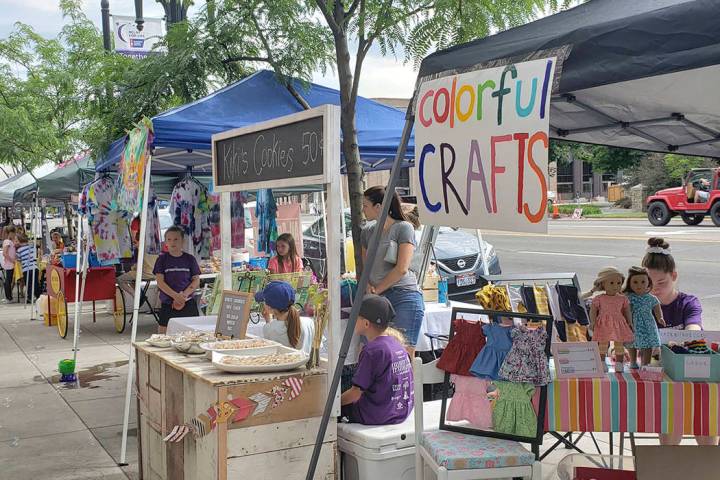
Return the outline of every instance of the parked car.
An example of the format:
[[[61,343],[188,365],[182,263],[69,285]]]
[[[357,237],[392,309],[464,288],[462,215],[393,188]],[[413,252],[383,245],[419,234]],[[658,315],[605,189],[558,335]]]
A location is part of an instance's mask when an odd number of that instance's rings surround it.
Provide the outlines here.
[[[480,252],[480,244],[476,235],[464,231],[446,227],[441,227],[436,241],[433,245],[434,255],[430,261],[436,264],[437,270],[440,275],[448,280],[448,286],[449,296],[455,300],[460,300],[473,298],[476,291],[487,283],[482,277],[484,273]],[[303,231],[303,242],[304,256],[319,279],[324,277],[326,252],[324,220],[320,218]],[[485,255],[488,260],[489,274],[494,275],[502,274],[499,260],[493,246],[489,242],[484,242],[485,250]],[[346,210],[344,217],[347,236],[351,236],[350,210]],[[419,245],[422,233],[422,229],[416,231],[416,239]],[[341,267],[344,271],[344,257],[341,250]]]
[[[708,214],[716,226],[720,226],[720,168],[700,168],[690,170],[683,182],[683,186],[661,190],[647,198],[647,211],[648,219],[653,226],[665,226],[673,216],[680,215],[687,225],[699,225]]]

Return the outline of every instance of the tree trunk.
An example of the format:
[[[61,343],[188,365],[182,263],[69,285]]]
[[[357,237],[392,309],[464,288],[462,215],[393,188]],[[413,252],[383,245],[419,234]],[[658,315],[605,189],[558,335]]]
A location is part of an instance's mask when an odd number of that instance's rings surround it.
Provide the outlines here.
[[[362,271],[361,226],[363,219],[362,211],[363,189],[363,173],[360,160],[355,117],[355,100],[352,93],[353,89],[353,73],[351,69],[351,60],[346,36],[341,32],[335,36],[335,43],[340,90],[341,110],[342,152],[345,158],[348,188],[356,270],[358,278]]]

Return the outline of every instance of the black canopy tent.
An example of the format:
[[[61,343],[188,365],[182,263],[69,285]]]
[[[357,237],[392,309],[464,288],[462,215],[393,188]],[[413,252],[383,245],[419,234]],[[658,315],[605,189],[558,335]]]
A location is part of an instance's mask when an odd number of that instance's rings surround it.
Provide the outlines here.
[[[558,73],[559,87],[553,94],[550,114],[551,138],[661,152],[720,157],[720,5],[717,0],[593,0],[577,7],[495,35],[435,53],[424,59],[419,72],[419,80],[475,69],[489,63],[509,63],[547,56],[547,52],[565,50],[567,55]]]
[[[416,88],[424,81],[443,76],[551,56],[559,57],[550,111],[550,135],[554,138],[652,151],[720,157],[720,0],[593,0],[577,7],[492,36],[437,52],[424,59],[421,65]],[[390,195],[397,183],[401,162],[414,121],[414,94],[409,106],[401,144],[395,159],[378,223],[383,225],[388,215]],[[344,362],[369,277],[368,269],[364,269],[358,284],[357,293],[340,350],[338,366]],[[313,479],[334,399],[333,395],[327,402],[306,477]],[[373,264],[379,241],[378,235],[373,235],[369,243],[366,263]],[[332,379],[331,392],[339,386],[341,370],[337,368]]]

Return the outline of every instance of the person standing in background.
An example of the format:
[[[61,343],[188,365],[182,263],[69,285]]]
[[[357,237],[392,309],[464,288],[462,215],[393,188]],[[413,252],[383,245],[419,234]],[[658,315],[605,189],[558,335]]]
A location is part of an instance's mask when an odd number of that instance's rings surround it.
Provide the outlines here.
[[[13,284],[15,263],[17,259],[15,246],[16,236],[16,228],[12,225],[4,226],[3,233],[3,238],[2,251],[3,255],[2,260],[2,266],[4,270],[4,286],[5,298],[2,303],[8,303],[12,301],[12,288]]]

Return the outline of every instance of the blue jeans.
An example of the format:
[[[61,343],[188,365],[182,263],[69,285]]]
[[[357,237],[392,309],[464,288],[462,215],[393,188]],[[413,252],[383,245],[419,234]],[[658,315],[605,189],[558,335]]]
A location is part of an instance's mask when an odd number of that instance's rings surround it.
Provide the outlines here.
[[[394,308],[396,315],[394,321],[391,325],[402,333],[405,337],[407,345],[413,347],[417,344],[421,326],[424,319],[424,301],[421,292],[414,290],[392,288],[381,294],[388,299]]]

